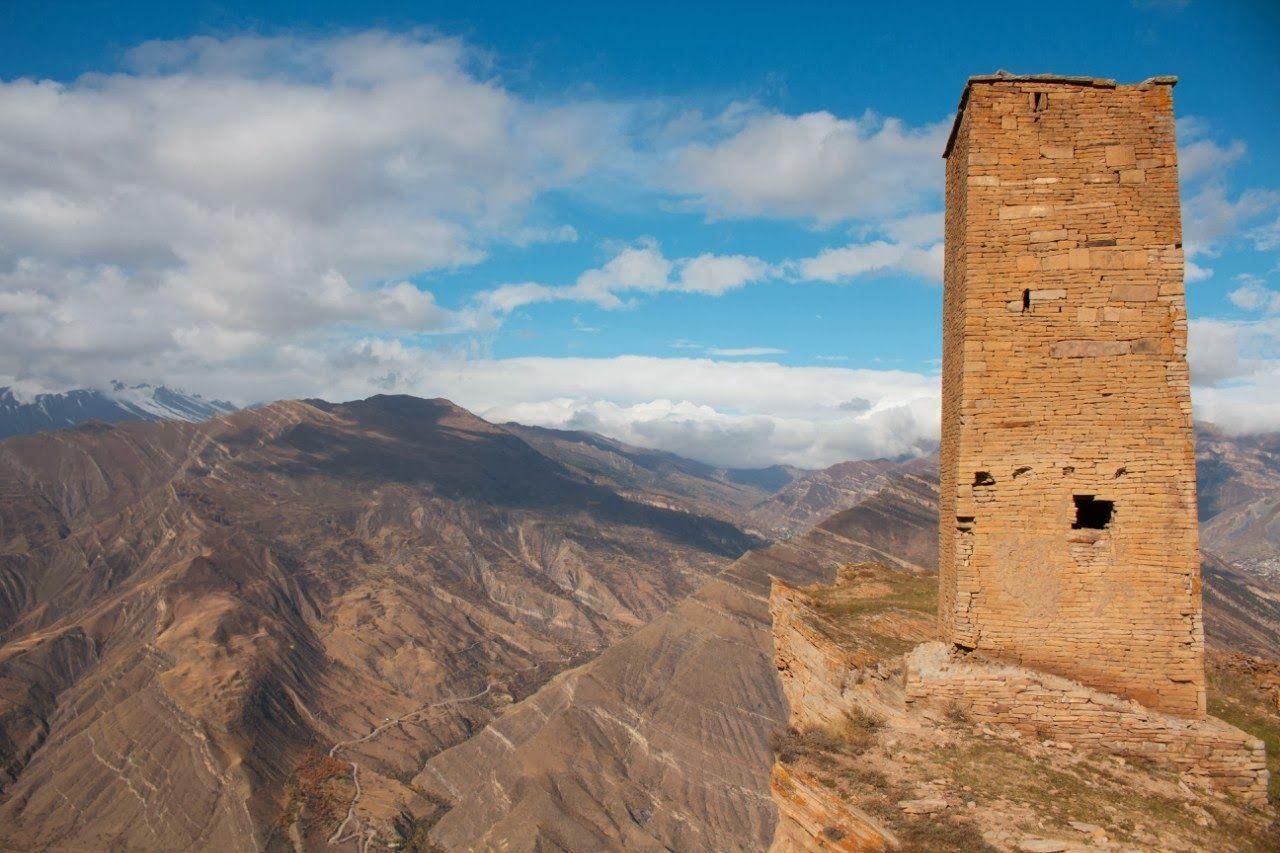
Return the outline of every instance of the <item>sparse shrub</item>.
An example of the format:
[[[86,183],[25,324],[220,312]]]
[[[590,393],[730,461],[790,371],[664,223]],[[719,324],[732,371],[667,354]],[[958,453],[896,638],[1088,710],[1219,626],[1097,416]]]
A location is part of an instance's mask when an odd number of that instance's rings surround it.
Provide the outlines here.
[[[936,817],[912,819],[899,833],[902,853],[944,853],[949,850],[958,853],[995,853],[996,849],[986,842],[975,826],[967,820],[956,820]]]
[[[787,765],[794,763],[801,755],[802,751],[797,732],[793,729],[777,729],[770,733],[769,741],[771,749],[777,761]]]
[[[845,753],[858,754],[866,751],[872,743],[876,732],[883,726],[883,721],[858,706],[853,706],[845,715],[838,727],[837,735],[843,743]]]
[[[349,764],[319,751],[312,750],[306,753],[283,790],[283,805],[276,824],[281,828],[285,828],[295,821],[305,808],[309,820],[321,823],[332,822],[339,811],[342,797],[334,788],[340,781],[350,777],[351,769]]]
[[[846,833],[840,828],[833,826],[825,826],[822,831],[823,836],[829,840],[835,842],[841,841],[846,837]]]

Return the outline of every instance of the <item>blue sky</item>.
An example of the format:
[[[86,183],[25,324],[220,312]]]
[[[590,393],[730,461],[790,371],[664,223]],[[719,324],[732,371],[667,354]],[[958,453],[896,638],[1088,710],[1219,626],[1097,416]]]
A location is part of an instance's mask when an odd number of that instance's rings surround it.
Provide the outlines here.
[[[1135,2],[988,5],[960,15],[954,3],[862,9],[853,4],[673,4],[109,3],[0,4],[0,323],[0,382],[27,392],[124,380],[171,383],[244,403],[290,396],[356,397],[382,391],[448,396],[488,416],[595,430],[725,464],[828,464],[842,458],[912,452],[936,437],[942,143],[966,76],[1000,69],[1113,76],[1123,82],[1176,73],[1197,414],[1237,430],[1280,429],[1280,123],[1270,82],[1280,78],[1280,7],[1273,3]]]

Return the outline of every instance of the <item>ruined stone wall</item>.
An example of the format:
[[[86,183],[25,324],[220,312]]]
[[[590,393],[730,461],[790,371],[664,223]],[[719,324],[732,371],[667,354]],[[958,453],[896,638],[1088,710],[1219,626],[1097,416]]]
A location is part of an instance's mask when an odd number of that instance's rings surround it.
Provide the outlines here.
[[[1011,726],[1030,736],[1051,739],[1087,749],[1124,756],[1145,758],[1176,769],[1213,787],[1228,790],[1256,805],[1266,805],[1268,779],[1264,742],[1217,719],[1188,720],[1164,714],[1062,678],[1022,668],[957,657],[942,643],[927,643],[916,648],[906,659],[906,701],[959,707],[973,723]]]
[[[1171,86],[1162,81],[1121,87],[1109,82],[985,78],[971,82],[948,154],[946,286],[944,328],[940,624],[944,636],[958,644],[1071,678],[1164,711],[1196,718],[1205,713],[1201,608],[1178,187]]]

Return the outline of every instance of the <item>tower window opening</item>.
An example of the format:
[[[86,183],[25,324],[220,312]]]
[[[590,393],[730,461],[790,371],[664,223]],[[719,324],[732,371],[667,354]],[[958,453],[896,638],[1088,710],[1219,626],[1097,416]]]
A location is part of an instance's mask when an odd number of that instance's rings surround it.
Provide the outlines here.
[[[1047,109],[1048,103],[1048,97],[1047,93],[1041,92],[1032,93],[1032,112],[1042,112]]]
[[[1096,499],[1093,495],[1073,495],[1075,510],[1075,521],[1071,529],[1105,529],[1109,527],[1113,516],[1114,502]]]
[[[1024,289],[1022,295],[1022,311],[1025,313],[1031,310],[1031,289]]]
[[[982,471],[975,472],[973,484],[975,486],[990,486],[995,485],[995,478],[988,472]]]

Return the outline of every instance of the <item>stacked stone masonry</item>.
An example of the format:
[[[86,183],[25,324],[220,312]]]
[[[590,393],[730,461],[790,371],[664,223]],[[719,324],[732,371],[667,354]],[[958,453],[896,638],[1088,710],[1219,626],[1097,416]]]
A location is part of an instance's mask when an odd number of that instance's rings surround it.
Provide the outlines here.
[[[906,694],[908,702],[960,708],[973,723],[1013,727],[1031,737],[1044,737],[1086,749],[1123,756],[1144,758],[1177,769],[1192,779],[1231,792],[1256,805],[1266,806],[1268,778],[1263,741],[1212,717],[1194,721],[1162,713],[1060,677],[956,654],[948,645],[936,642],[919,645],[906,660]]]
[[[1202,618],[1176,148],[1170,78],[1131,85],[1089,78],[996,77],[971,79],[948,146],[944,318],[940,624],[943,637],[958,645],[1074,679],[1162,711],[1196,719],[1205,715]]]

